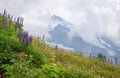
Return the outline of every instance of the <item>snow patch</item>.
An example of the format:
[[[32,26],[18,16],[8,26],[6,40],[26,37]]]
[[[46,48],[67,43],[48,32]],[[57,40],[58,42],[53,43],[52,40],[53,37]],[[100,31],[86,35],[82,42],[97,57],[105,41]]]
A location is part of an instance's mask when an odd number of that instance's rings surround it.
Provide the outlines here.
[[[99,39],[101,43],[109,47],[113,47],[111,45],[107,44],[104,40],[100,39]]]
[[[66,47],[61,44],[52,43],[48,42],[45,42],[46,44],[54,48],[57,46],[57,48],[66,50],[67,51],[74,51],[74,49],[69,47]]]

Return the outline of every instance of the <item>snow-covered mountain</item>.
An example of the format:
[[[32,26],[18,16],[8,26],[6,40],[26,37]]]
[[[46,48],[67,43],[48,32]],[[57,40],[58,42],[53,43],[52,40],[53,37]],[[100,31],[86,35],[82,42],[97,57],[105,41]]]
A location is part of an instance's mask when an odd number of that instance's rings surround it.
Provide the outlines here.
[[[103,46],[104,47],[102,47],[95,45],[91,44],[86,41],[80,36],[74,35],[70,40],[68,33],[69,35],[70,29],[71,31],[70,27],[74,26],[74,24],[72,24],[66,21],[60,17],[55,15],[54,15],[52,16],[51,17],[51,21],[50,26],[49,24],[50,29],[48,33],[49,33],[50,37],[50,38],[46,40],[49,42],[58,44],[62,44],[63,46],[73,48],[75,51],[80,52],[91,53],[96,54],[101,53],[105,55],[116,55],[120,54],[120,47],[119,47],[114,44],[108,39],[104,36],[96,36],[96,38],[99,42],[99,44]]]
[[[111,54],[111,55],[120,56],[120,46],[115,45],[115,44],[106,37],[104,36],[100,36],[96,38],[98,39],[100,44],[104,46]]]

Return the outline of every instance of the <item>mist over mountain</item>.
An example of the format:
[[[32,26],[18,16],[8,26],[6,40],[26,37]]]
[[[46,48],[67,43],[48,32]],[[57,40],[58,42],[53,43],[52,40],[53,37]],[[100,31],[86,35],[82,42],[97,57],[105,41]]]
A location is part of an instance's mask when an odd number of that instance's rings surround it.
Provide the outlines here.
[[[69,34],[71,30],[71,27],[75,25],[73,24],[72,24],[66,21],[60,17],[55,15],[51,16],[51,21],[52,21],[50,25],[51,28],[48,33],[50,34],[50,38],[48,39],[47,40],[47,41],[52,43],[63,44],[63,46],[72,48],[76,51],[79,52],[83,52],[84,54],[84,52],[97,54],[100,53],[107,55],[116,55],[120,54],[120,50],[119,52],[120,47],[116,45],[106,37],[101,35],[97,36],[96,37],[98,41],[101,46],[94,45],[90,43],[89,43],[82,38],[81,36],[77,35],[75,35],[70,38],[69,39]],[[79,32],[81,32],[80,30]]]

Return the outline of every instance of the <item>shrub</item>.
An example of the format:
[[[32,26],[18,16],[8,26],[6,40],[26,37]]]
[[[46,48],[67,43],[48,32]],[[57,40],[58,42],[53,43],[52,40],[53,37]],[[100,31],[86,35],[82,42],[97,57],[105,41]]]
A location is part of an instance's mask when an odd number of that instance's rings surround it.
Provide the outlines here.
[[[16,63],[15,63],[12,65],[6,64],[2,65],[2,69],[4,69],[6,71],[5,74],[8,78],[28,78],[28,76],[30,72],[31,68],[30,70],[30,66],[29,63],[31,62],[23,59],[19,59],[21,60],[17,60]]]
[[[28,55],[32,55],[33,58],[32,63],[33,63],[35,67],[42,67],[40,66],[44,64],[47,63],[47,60],[44,54],[44,53],[41,52],[35,48],[31,46],[28,46],[27,49],[27,53]]]
[[[4,34],[0,34],[0,45],[1,49],[0,47],[0,52],[4,52],[5,51],[10,52],[11,51],[18,52],[25,51],[25,49],[24,45],[22,45],[18,39],[16,37],[12,36],[6,36],[5,32]]]
[[[68,73],[64,67],[55,66],[51,65],[43,65],[41,70],[42,74],[41,72],[41,78],[69,78],[67,77]]]
[[[16,59],[18,59],[17,53],[13,52],[3,52],[5,53],[0,53],[0,67],[2,63],[3,64],[13,64],[14,63]]]

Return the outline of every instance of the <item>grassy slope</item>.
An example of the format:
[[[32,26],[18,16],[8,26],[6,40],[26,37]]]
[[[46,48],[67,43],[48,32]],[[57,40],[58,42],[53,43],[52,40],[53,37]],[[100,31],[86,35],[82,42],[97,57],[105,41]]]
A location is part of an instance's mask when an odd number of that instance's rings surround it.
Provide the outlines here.
[[[33,40],[32,44],[27,47],[23,46],[17,37],[17,32],[14,32],[14,22],[10,27],[8,23],[7,22],[5,30],[2,30],[0,29],[0,71],[1,75],[5,75],[7,77],[12,78],[16,78],[16,77],[20,78],[24,77],[25,78],[54,78],[52,77],[59,78],[99,78],[120,78],[120,67],[118,66],[112,65],[106,62],[99,59],[86,58],[81,55],[82,54],[77,54],[73,52],[66,52],[62,50],[58,49],[54,49],[46,45],[41,41],[36,40],[38,39],[33,39]],[[1,23],[2,17],[0,14],[0,27],[1,29]],[[58,75],[61,74],[65,76]]]
[[[82,54],[78,54],[71,52],[66,52],[62,50],[59,50],[53,49],[48,46],[47,46],[40,42],[34,41],[33,40],[33,45],[38,48],[39,48],[39,50],[44,52],[46,56],[49,60],[49,61],[53,61],[51,60],[55,61],[53,63],[58,66],[62,66],[61,65],[68,69],[69,71],[73,72],[73,73],[78,75],[80,78],[81,74],[84,78],[85,75],[85,78],[88,78],[87,75],[91,78],[93,77],[96,78],[120,78],[120,67],[118,66],[112,65],[100,59],[86,58],[83,56],[80,55]]]

